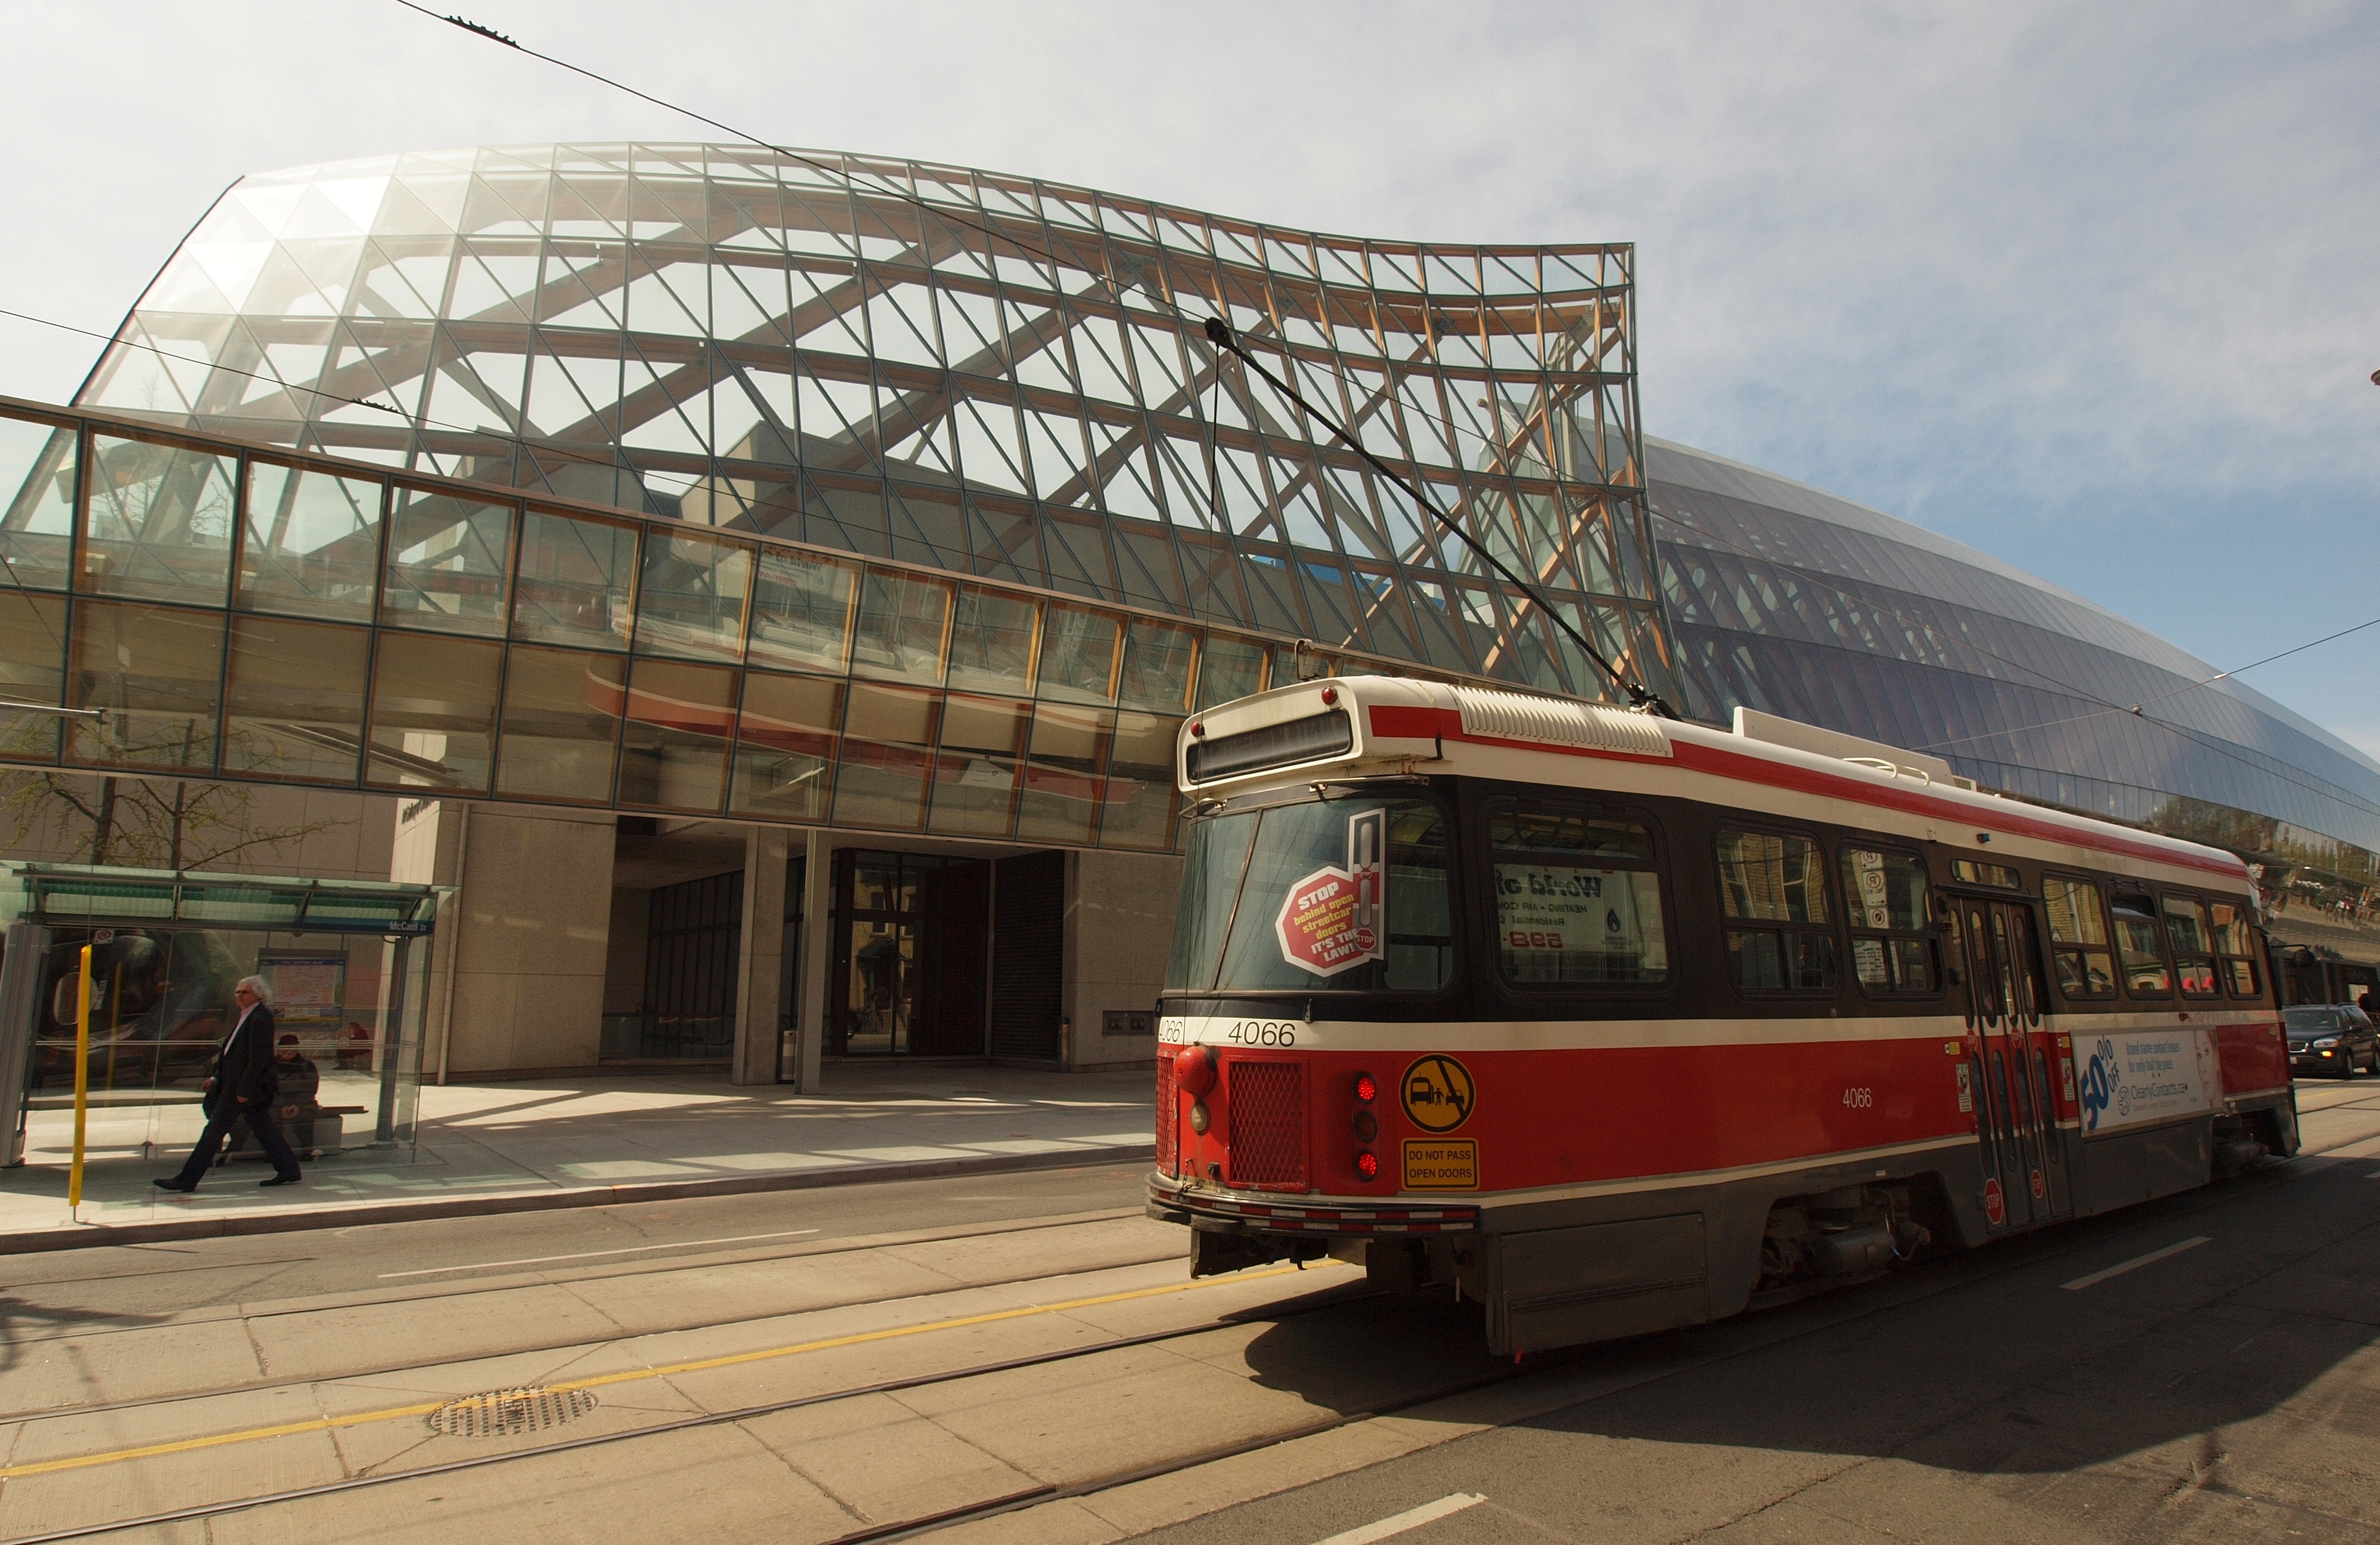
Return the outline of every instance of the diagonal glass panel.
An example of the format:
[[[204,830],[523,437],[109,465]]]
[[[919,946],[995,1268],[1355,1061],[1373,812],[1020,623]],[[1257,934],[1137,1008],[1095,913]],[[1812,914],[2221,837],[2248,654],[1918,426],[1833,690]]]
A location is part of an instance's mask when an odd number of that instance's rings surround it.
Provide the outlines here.
[[[502,645],[490,641],[385,632],[378,638],[374,659],[367,784],[381,787],[483,793],[488,789],[504,657]]]
[[[871,567],[865,578],[855,631],[851,667],[855,675],[929,684],[941,682],[954,587],[951,582]]]
[[[1099,846],[1160,851],[1174,847],[1178,800],[1174,780],[1175,754],[1182,717],[1124,712],[1117,716],[1109,766],[1101,785],[1101,806],[1097,837]]]
[[[1095,829],[1102,784],[1116,716],[1111,710],[1043,703],[1036,709],[1017,818],[1016,835],[1020,840],[1088,845]]]
[[[858,566],[808,554],[764,548],[759,555],[748,650],[753,664],[841,672],[846,663],[852,624],[852,607],[857,587]]]
[[[16,586],[64,590],[68,584],[76,493],[76,433],[71,428],[0,415],[0,569]]]
[[[746,673],[739,713],[730,807],[733,813],[787,821],[814,821],[825,819],[836,750],[843,724],[844,686],[841,680],[778,675],[755,670]]]
[[[1191,630],[1136,617],[1129,623],[1117,700],[1125,707],[1179,713],[1186,708],[1196,653],[1196,635]]]
[[[942,702],[941,749],[934,761],[930,830],[940,833],[1005,836],[1012,821],[1032,709],[1031,703],[953,694]]]
[[[1024,694],[1031,690],[1033,651],[1037,630],[1037,607],[1032,599],[966,585],[959,591],[949,651],[948,685],[952,689]]]
[[[236,604],[243,610],[361,623],[371,621],[376,590],[380,530],[385,485],[379,481],[343,476],[324,469],[301,468],[259,459],[250,460],[242,554]]]
[[[644,558],[636,642],[637,653],[691,659],[740,660],[745,619],[752,580],[755,555],[750,545],[709,538],[667,536],[655,529],[649,535]]]
[[[1209,634],[1200,656],[1196,704],[1201,710],[1264,690],[1266,651],[1261,644],[1240,638]]]
[[[508,651],[495,788],[498,795],[598,804],[612,798],[615,758],[625,702],[625,662],[618,656],[516,645]]]
[[[849,689],[848,708],[837,772],[833,818],[837,826],[857,826],[915,831],[921,826],[928,772],[935,753],[941,700],[935,692],[896,687],[854,683]]]
[[[213,766],[223,659],[223,613],[85,600],[76,606],[68,705],[104,710],[103,717],[69,721],[66,760],[85,765],[159,769],[202,775]]]
[[[236,457],[146,437],[125,437],[94,432],[91,439],[92,473],[77,588],[87,592],[221,607],[227,593],[236,495]]]
[[[222,763],[225,772],[294,782],[353,785],[360,773],[371,632],[366,627],[254,616],[236,616],[232,623]]]
[[[641,659],[634,663],[627,698],[617,800],[622,805],[701,814],[717,812],[725,795],[729,743],[735,727],[737,673],[731,667]]]
[[[1081,703],[1104,703],[1113,701],[1120,640],[1120,619],[1111,614],[1054,602],[1045,608],[1040,654],[1039,694],[1043,699]]]
[[[626,649],[634,613],[638,528],[632,524],[529,508],[525,514],[519,568],[516,583],[512,637],[530,641],[620,651]]]
[[[381,623],[464,635],[500,637],[504,630],[508,578],[517,506],[466,500],[442,492],[399,484],[393,488],[387,565],[382,590]]]

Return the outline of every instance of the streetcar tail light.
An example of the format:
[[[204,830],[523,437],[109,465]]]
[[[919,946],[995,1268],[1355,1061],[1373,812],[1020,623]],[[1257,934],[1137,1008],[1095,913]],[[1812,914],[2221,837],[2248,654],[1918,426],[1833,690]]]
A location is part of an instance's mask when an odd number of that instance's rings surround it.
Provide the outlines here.
[[[1377,1179],[1379,1172],[1379,1162],[1376,1154],[1368,1150],[1361,1150],[1355,1156],[1355,1170],[1359,1179],[1367,1182]]]
[[[1199,1101],[1213,1089],[1216,1081],[1216,1065],[1211,1049],[1202,1046],[1186,1046],[1175,1054],[1174,1076],[1177,1088]]]
[[[1361,1104],[1369,1104],[1377,1098],[1378,1086],[1374,1077],[1366,1072],[1358,1072],[1354,1077],[1353,1087],[1354,1097]]]
[[[1356,1112],[1353,1125],[1354,1133],[1359,1142],[1369,1143],[1377,1137],[1378,1130],[1378,1118],[1368,1109]]]

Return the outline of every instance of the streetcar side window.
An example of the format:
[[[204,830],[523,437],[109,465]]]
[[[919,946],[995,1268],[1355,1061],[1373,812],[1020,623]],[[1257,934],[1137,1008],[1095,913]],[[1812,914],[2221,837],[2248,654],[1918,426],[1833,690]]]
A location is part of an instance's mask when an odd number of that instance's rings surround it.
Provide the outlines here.
[[[2261,984],[2250,910],[2240,902],[2217,900],[2209,904],[2216,946],[2221,960],[2221,976],[2234,997],[2254,999],[2261,996]]]
[[[1735,984],[1745,992],[1835,991],[1839,982],[1837,952],[1825,888],[1825,866],[1818,844],[1803,836],[1723,830],[1718,833],[1718,859],[1723,911],[1730,921],[1767,926],[1730,926],[1725,935],[1727,956]]]
[[[1649,824],[1628,815],[1505,800],[1490,807],[1488,817],[1497,904],[1498,958],[1504,979],[1517,985],[1652,986],[1668,980],[1669,968],[1656,850]]]
[[[1439,806],[1429,801],[1339,798],[1272,806],[1261,810],[1223,948],[1216,991],[1431,991],[1452,980],[1454,961],[1449,902],[1447,825]]]
[[[2214,997],[2220,993],[2214,956],[2214,941],[2204,905],[2196,899],[2167,893],[2161,900],[2176,967],[2176,979],[2181,994],[2192,997]]]
[[[2044,878],[2043,892],[2050,934],[2054,967],[2061,994],[2070,999],[2108,998],[2115,994],[2113,943],[2104,905],[2096,886],[2089,881],[2052,875]]]
[[[2166,998],[2171,994],[2171,974],[2165,954],[2165,931],[2153,902],[2144,894],[2119,893],[2113,899],[2114,931],[2127,993],[2135,998]]]
[[[1927,877],[1923,861],[1912,855],[1845,845],[1840,854],[1851,933],[1852,962],[1855,979],[1868,992],[1930,992],[1937,986],[1934,937],[1927,931]]]

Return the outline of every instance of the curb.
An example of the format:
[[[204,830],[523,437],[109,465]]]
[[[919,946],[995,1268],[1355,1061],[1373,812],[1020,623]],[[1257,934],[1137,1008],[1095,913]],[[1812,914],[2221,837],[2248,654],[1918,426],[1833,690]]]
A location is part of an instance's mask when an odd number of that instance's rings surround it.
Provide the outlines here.
[[[431,1200],[362,1204],[313,1210],[223,1216],[119,1225],[91,1223],[0,1235],[0,1256],[341,1227],[819,1188],[971,1174],[1014,1173],[1090,1167],[1115,1162],[1155,1162],[1152,1144],[1038,1154],[991,1154],[976,1158],[916,1161],[833,1170],[581,1187],[560,1191],[493,1193]]]

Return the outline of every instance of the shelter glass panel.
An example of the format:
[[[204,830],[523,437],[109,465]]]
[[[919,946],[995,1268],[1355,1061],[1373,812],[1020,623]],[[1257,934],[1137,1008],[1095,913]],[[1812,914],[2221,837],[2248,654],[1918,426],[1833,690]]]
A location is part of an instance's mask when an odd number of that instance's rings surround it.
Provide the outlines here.
[[[237,457],[143,437],[123,437],[95,432],[91,444],[93,469],[78,588],[91,593],[220,607],[227,593],[237,489]]]
[[[367,783],[381,787],[482,793],[488,790],[504,659],[501,644],[388,632],[381,634],[375,657]]]
[[[725,788],[729,742],[735,716],[736,673],[730,667],[645,659],[636,662],[630,681],[623,744],[618,801],[624,805],[710,814],[720,809]]]
[[[71,428],[0,415],[0,556],[18,587],[64,590],[69,583],[78,464],[76,432]]]
[[[574,517],[531,508],[525,513],[518,575],[516,581],[512,637],[533,642],[614,650],[625,649],[633,615],[638,530],[628,523]]]
[[[636,649],[638,653],[690,659],[735,661],[741,658],[745,617],[753,577],[754,553],[749,545],[700,537],[666,536],[653,529],[646,546]]]
[[[739,713],[730,809],[735,813],[787,821],[817,821],[825,818],[831,774],[843,723],[844,683],[817,677],[781,675],[755,671],[747,673]]]
[[[54,704],[62,702],[66,680],[64,652],[67,605],[61,597],[0,592],[0,695],[18,702]],[[57,756],[62,719],[49,714],[0,711],[0,754],[15,760],[52,760]]]
[[[278,618],[235,616],[232,622],[230,668],[222,763],[225,771],[299,782],[354,784],[359,774],[371,638],[369,628]]]
[[[479,502],[399,484],[393,490],[387,562],[382,594],[382,623],[468,636],[500,638],[505,627],[507,581],[517,511],[514,505]]]
[[[515,645],[507,662],[496,785],[497,794],[599,803],[611,797],[625,687],[625,663],[615,656]]]
[[[764,548],[759,555],[748,655],[752,664],[841,672],[847,660],[853,600],[857,582],[857,566],[805,554]]]
[[[850,667],[855,675],[931,685],[941,681],[943,654],[954,589],[951,582],[870,567],[863,582]]]
[[[935,761],[931,830],[943,833],[1006,835],[1013,816],[1031,707],[1029,703],[953,695],[943,704],[941,751]]]
[[[335,621],[369,623],[373,614],[384,483],[259,459],[250,461],[237,604],[244,610]]]
[[[69,720],[66,760],[85,764],[206,772],[214,760],[224,638],[222,614],[85,601],[76,606],[69,705],[105,710],[103,718]]]
[[[921,825],[928,769],[933,760],[940,706],[935,693],[854,682],[850,688],[847,715],[838,768],[833,820],[839,824],[916,831]]]

